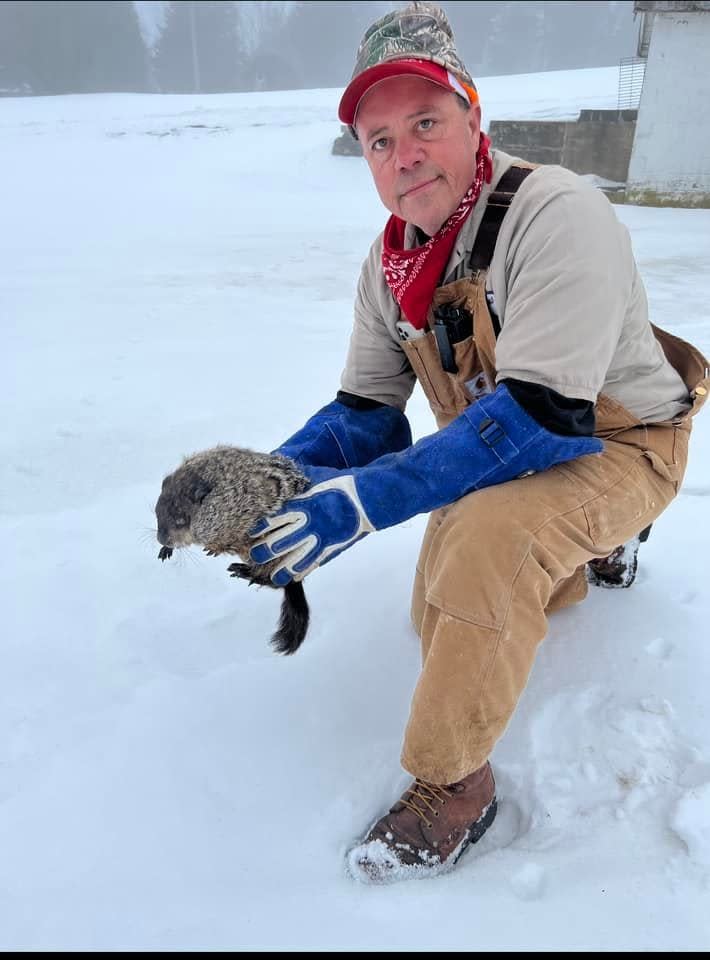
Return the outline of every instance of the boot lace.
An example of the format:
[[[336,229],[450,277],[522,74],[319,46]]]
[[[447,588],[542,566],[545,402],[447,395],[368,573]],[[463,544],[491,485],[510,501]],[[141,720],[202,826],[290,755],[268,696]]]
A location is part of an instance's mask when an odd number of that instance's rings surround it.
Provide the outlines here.
[[[402,804],[416,814],[430,830],[434,826],[429,817],[439,817],[440,812],[434,804],[444,806],[454,792],[451,787],[433,784],[417,779],[414,784],[400,800]]]

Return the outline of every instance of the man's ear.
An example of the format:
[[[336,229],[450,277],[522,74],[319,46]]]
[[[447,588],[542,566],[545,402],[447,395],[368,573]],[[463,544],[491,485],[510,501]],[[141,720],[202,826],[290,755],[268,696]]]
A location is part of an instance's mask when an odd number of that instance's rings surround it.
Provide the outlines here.
[[[468,112],[468,122],[477,150],[480,143],[481,117],[481,110],[480,105],[476,104],[471,106],[470,110]]]

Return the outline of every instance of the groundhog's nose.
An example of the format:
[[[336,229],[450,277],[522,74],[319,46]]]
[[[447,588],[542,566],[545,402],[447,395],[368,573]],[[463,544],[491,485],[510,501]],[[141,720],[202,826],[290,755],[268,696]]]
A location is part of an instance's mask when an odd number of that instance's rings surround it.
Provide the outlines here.
[[[168,532],[165,528],[159,527],[157,533],[157,538],[160,544],[164,546],[171,546]]]

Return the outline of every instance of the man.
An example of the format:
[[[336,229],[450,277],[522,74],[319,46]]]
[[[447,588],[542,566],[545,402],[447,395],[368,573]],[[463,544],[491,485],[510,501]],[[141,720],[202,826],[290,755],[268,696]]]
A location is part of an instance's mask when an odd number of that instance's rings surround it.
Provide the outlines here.
[[[423,663],[404,740],[402,763],[415,782],[348,855],[352,874],[365,881],[378,882],[445,871],[492,825],[496,811],[495,781],[488,758],[516,707],[552,611],[584,599],[587,564],[613,565],[612,553],[647,529],[676,495],[686,464],[690,420],[708,393],[707,363],[693,347],[649,325],[645,295],[626,233],[604,195],[562,167],[536,167],[489,148],[473,81],[458,55],[447,18],[434,4],[416,3],[386,15],[367,30],[338,113],[359,139],[381,200],[392,215],[364,264],[358,288],[351,344],[337,399],[321,410],[278,451],[299,461],[313,484],[254,531],[253,560],[282,559],[273,578],[278,585],[303,577],[365,536],[418,514],[432,511],[416,571],[411,617],[421,638]],[[413,444],[403,410],[417,379],[427,395],[440,430]]]

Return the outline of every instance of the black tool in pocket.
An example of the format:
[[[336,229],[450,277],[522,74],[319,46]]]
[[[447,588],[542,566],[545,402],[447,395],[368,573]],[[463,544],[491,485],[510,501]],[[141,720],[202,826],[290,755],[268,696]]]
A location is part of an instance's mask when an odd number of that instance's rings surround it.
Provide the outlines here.
[[[453,345],[472,335],[473,329],[473,319],[469,310],[463,306],[456,306],[451,303],[445,303],[435,308],[433,328],[441,361],[442,367],[446,372],[454,374],[458,371],[454,356]]]

